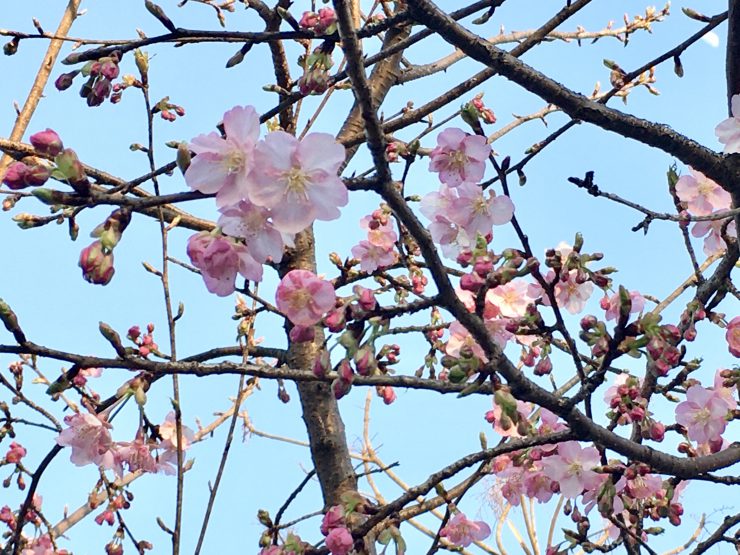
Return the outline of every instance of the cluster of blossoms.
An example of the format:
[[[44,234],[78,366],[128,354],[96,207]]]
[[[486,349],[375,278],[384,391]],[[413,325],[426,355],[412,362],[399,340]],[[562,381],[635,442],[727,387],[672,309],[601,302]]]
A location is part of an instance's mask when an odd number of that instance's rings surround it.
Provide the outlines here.
[[[339,217],[339,207],[346,205],[348,198],[347,189],[337,173],[345,155],[344,148],[329,134],[312,133],[300,140],[282,131],[273,131],[260,141],[259,117],[252,106],[232,108],[223,117],[224,137],[214,132],[196,137],[188,146],[196,154],[185,173],[186,182],[190,188],[207,194],[216,194],[216,201],[221,213],[218,229],[211,233],[201,232],[188,241],[188,255],[195,266],[200,270],[209,291],[223,297],[234,291],[237,273],[254,282],[262,280],[262,264],[269,260],[280,261],[285,246],[291,246],[295,234],[307,228],[316,220],[332,220]]]
[[[719,212],[731,209],[731,198],[729,193],[723,189],[718,184],[692,168],[689,168],[689,173],[680,177],[675,184],[675,193],[691,216],[711,216]],[[704,237],[703,251],[708,256],[726,251],[726,247],[723,234],[733,238],[737,238],[737,232],[734,220],[727,218],[701,221],[694,223],[690,233],[695,237]]]
[[[114,442],[110,432],[112,426],[106,421],[105,416],[88,413],[79,413],[65,417],[66,427],[56,439],[57,445],[71,447],[70,461],[78,466],[94,464],[105,469],[113,469],[116,474],[122,476],[125,467],[131,472],[138,470],[154,473],[174,474],[175,469],[173,465],[177,455],[177,439],[174,413],[169,413],[162,424],[157,427],[156,438],[147,438],[141,430],[132,442]],[[187,449],[193,438],[193,433],[183,425],[183,449]]]
[[[479,184],[484,175],[486,162],[492,150],[483,136],[468,134],[457,128],[448,128],[437,136],[437,146],[430,154],[430,171],[438,173],[442,185],[439,191],[428,194],[422,199],[421,211],[431,222],[429,229],[435,242],[440,245],[445,256],[456,257],[461,251],[472,250],[478,235],[491,238],[493,225],[502,225],[509,222],[513,216],[514,206],[508,196],[496,196],[492,190],[486,193]]]
[[[378,269],[387,267],[395,263],[397,259],[397,254],[395,250],[395,245],[398,237],[390,218],[390,211],[386,209],[376,209],[371,215],[363,217],[360,223],[361,227],[367,231],[367,239],[362,241],[351,249],[352,256],[359,260],[361,271],[371,273]]]
[[[89,107],[100,106],[111,94],[114,87],[113,82],[120,74],[119,64],[121,57],[119,52],[115,51],[108,56],[87,63],[81,69],[62,74],[55,81],[56,88],[61,91],[68,89],[73,83],[76,76],[80,74],[87,79],[80,89],[80,96],[85,99]],[[117,99],[111,98],[112,103],[120,99],[120,95]]]
[[[315,12],[308,11],[304,12],[298,24],[301,29],[310,30],[319,35],[326,35],[336,33],[337,18],[333,9],[329,7],[324,7]]]

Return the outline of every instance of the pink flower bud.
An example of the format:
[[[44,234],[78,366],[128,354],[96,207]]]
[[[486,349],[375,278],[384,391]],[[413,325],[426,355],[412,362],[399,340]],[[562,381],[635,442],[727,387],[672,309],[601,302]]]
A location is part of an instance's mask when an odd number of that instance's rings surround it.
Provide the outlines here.
[[[650,426],[650,435],[651,439],[658,442],[663,441],[665,434],[665,427],[662,423],[657,421],[653,421]]]
[[[330,353],[326,350],[322,350],[316,358],[312,370],[315,376],[322,378],[328,373],[331,368]]]
[[[349,392],[351,388],[351,383],[340,378],[336,379],[332,382],[332,391],[336,399],[338,400],[345,396]]]
[[[59,91],[63,91],[71,87],[73,83],[74,78],[80,71],[71,71],[73,72],[65,73],[61,74],[55,81],[55,86]]]
[[[354,541],[350,532],[346,527],[339,527],[331,530],[326,538],[326,546],[330,551],[332,555],[346,555],[353,549]]]
[[[27,453],[26,449],[21,445],[16,442],[12,442],[8,451],[5,457],[6,462],[10,464],[17,464]]]
[[[341,505],[334,505],[325,514],[322,521],[320,529],[321,533],[325,536],[327,536],[331,530],[345,526],[344,510]]]
[[[34,134],[30,136],[30,142],[38,152],[54,157],[63,151],[63,144],[61,139],[57,133],[51,129],[48,128],[45,130]]]
[[[341,379],[347,382],[351,383],[353,379],[354,375],[354,371],[353,371],[349,361],[346,357],[340,363],[338,369],[338,373]]]
[[[381,386],[379,393],[383,400],[384,404],[389,405],[393,403],[397,398],[396,394],[394,390],[391,386]]]
[[[105,252],[100,241],[96,241],[82,250],[79,261],[79,265],[82,269],[83,273],[83,278],[90,283],[94,284],[107,285],[113,277],[115,271],[113,265],[114,261],[112,252]]]
[[[8,168],[6,173],[3,179],[3,183],[9,188],[13,190],[19,190],[28,187],[29,185],[26,180],[30,168],[22,162],[13,162]]]
[[[328,330],[335,333],[341,331],[345,328],[346,324],[345,306],[342,306],[329,311],[323,320]]]
[[[357,302],[363,310],[367,311],[371,311],[376,308],[377,304],[374,293],[371,289],[363,287],[358,285],[353,288],[354,293],[358,296]]]
[[[377,362],[371,348],[367,346],[364,346],[356,351],[354,358],[355,367],[358,373],[363,376],[370,376],[377,367]]]

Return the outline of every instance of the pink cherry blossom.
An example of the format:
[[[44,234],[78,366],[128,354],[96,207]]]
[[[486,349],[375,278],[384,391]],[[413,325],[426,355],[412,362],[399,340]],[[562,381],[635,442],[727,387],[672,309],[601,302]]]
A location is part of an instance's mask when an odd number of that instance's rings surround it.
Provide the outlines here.
[[[635,476],[631,478],[627,479],[627,473],[623,474],[619,481],[617,482],[616,487],[617,492],[623,492],[633,499],[646,499],[653,496],[662,491],[663,485],[663,480],[657,475],[649,473],[645,474],[637,472]]]
[[[30,542],[21,552],[21,555],[69,555],[68,550],[55,550],[52,542],[48,534],[45,534]]]
[[[725,402],[728,410],[735,410],[738,405],[736,398],[737,392],[737,386],[727,387],[724,384],[725,380],[721,375],[724,370],[718,369],[715,374],[713,390],[718,397]]]
[[[214,235],[208,232],[200,232],[189,239],[187,249],[188,256],[193,264],[200,270],[208,291],[219,296],[227,296],[235,291],[235,282],[237,274],[241,274],[245,278],[254,281],[262,281],[262,266],[252,256],[246,246],[223,236]]]
[[[293,247],[293,240],[292,235],[279,232],[270,220],[271,212],[267,209],[255,205],[244,199],[235,205],[228,206],[221,209],[222,214],[218,221],[218,225],[225,234],[234,237],[239,237],[245,239],[249,252],[257,262],[264,263],[269,259],[278,263],[282,258],[283,250],[285,246]]]
[[[590,490],[600,483],[599,474],[592,469],[600,464],[599,453],[594,447],[582,448],[578,442],[569,441],[558,444],[558,454],[548,457],[542,461],[544,473],[551,479],[559,483],[561,493],[567,497],[574,498],[581,494],[584,489]]]
[[[501,484],[501,493],[508,502],[514,506],[519,506],[521,501],[521,496],[525,494],[526,490],[526,484],[525,486],[526,476],[528,471],[522,466],[516,466],[509,464],[497,473],[497,477]]]
[[[83,466],[91,463],[108,469],[114,467],[114,460],[113,443],[109,431],[110,425],[97,416],[89,413],[80,413],[66,416],[64,420],[68,427],[63,430],[56,439],[57,445],[71,447],[72,451],[70,458],[71,462],[78,466]]]
[[[619,315],[620,300],[618,292],[609,297],[604,297],[601,301],[601,308],[607,311],[605,316],[606,320],[611,320],[617,318]],[[645,298],[637,291],[629,291],[631,302],[630,314],[640,313],[644,308]]]
[[[360,221],[361,228],[367,230],[367,240],[374,245],[390,248],[394,246],[395,242],[398,240],[398,236],[390,220],[383,224],[379,224],[377,220],[371,216],[365,216]]]
[[[151,446],[146,440],[140,432],[133,442],[117,442],[115,448],[115,465],[114,469],[119,476],[123,476],[123,464],[127,466],[129,472],[134,472],[140,470],[144,472],[155,473],[157,470],[157,464],[151,453]]]
[[[554,292],[558,306],[565,309],[572,314],[577,314],[583,311],[586,303],[593,293],[593,284],[590,282],[579,283],[576,278],[580,273],[576,270],[570,270],[562,276],[555,285]],[[540,298],[545,306],[550,306],[550,300],[539,283],[534,283],[529,285],[528,294],[533,299]],[[554,279],[555,275],[554,271],[550,270],[545,277],[546,282],[550,282]]]
[[[541,503],[546,503],[551,499],[554,493],[552,487],[552,481],[542,470],[542,466],[538,464],[524,474],[524,484],[527,497],[536,499]]]
[[[732,97],[731,102],[732,116],[724,120],[717,125],[715,129],[715,133],[718,138],[720,143],[724,144],[724,153],[740,153],[740,94],[737,94]]]
[[[503,413],[502,407],[494,401],[492,410],[487,412],[485,416],[486,420],[493,425],[494,431],[503,437],[509,437],[518,438],[523,437],[518,431],[516,425],[511,425],[506,429],[503,428],[501,424]],[[532,404],[517,400],[516,402],[517,408],[517,412],[520,416],[520,420],[526,421],[532,411]]]
[[[460,357],[460,350],[464,347],[470,348],[474,356],[485,362],[488,360],[481,346],[475,341],[470,333],[459,321],[451,322],[449,329],[450,337],[445,347],[445,353],[450,356],[456,357]]]
[[[490,144],[488,145],[485,137],[476,135],[470,135],[458,128],[448,128],[440,133],[437,137],[437,146],[430,154],[431,161],[429,170],[433,172],[438,172],[440,181],[450,187],[456,187],[466,183],[478,184],[484,176],[486,161],[491,152]]]
[[[729,350],[732,355],[736,357],[740,357],[740,316],[735,316],[728,324],[726,334],[726,338]]]
[[[724,399],[714,391],[705,388],[700,385],[694,385],[687,390],[686,401],[679,403],[676,409],[676,421],[687,428],[688,439],[703,443],[719,439],[724,431],[727,423],[726,418],[728,407]]]
[[[396,262],[397,256],[393,246],[389,247],[378,245],[366,240],[362,240],[359,244],[352,247],[351,252],[353,257],[359,259],[361,270],[365,272],[373,272],[377,269],[389,266]]]
[[[178,443],[176,420],[174,411],[170,411],[166,416],[164,420],[158,427],[158,433],[162,441],[160,445],[163,449],[170,451],[176,451]],[[195,436],[192,430],[185,425],[181,425],[182,435],[182,450],[187,450],[194,440]]]
[[[486,300],[497,307],[502,315],[510,318],[521,317],[525,315],[527,306],[535,300],[529,296],[528,285],[524,280],[517,279],[505,284],[491,289],[486,296]]]
[[[720,254],[726,250],[726,245],[722,235],[727,219],[720,219],[716,220],[700,221],[694,224],[691,231],[692,236],[697,237],[704,237],[703,250],[706,256],[711,256],[715,254]],[[733,219],[727,226],[725,232],[730,237],[737,238],[736,222]]]
[[[298,233],[318,219],[324,221],[337,219],[340,214],[339,207],[347,205],[348,199],[347,189],[337,173],[345,157],[345,149],[330,134],[312,133],[300,140],[282,131],[274,131],[258,144],[254,154],[254,167],[250,179],[248,199],[254,204],[271,209],[274,227],[283,233]]]
[[[23,457],[27,455],[27,450],[23,446],[18,443],[14,441],[15,442],[11,442],[9,449],[5,456],[5,461],[10,464],[15,464],[20,462]]]
[[[195,137],[188,146],[196,155],[185,173],[186,184],[192,189],[208,194],[217,193],[216,201],[219,207],[234,204],[247,197],[248,176],[252,167],[254,149],[259,137],[259,116],[252,106],[237,106],[226,112],[223,118],[223,124],[226,135],[225,139],[215,132]]]
[[[307,270],[292,270],[283,277],[277,289],[276,299],[277,307],[293,324],[303,326],[311,326],[317,323],[325,313],[334,308],[336,297],[332,284],[319,278],[313,273]]]
[[[487,195],[479,185],[472,183],[463,183],[453,191],[458,195],[453,199],[446,216],[454,223],[464,229],[468,236],[474,238],[479,234],[485,236],[492,232],[493,225],[503,225],[510,221],[514,212],[514,206],[509,197],[504,195],[498,196],[489,188]]]
[[[344,508],[340,505],[334,505],[324,515],[320,528],[321,533],[326,537],[332,529],[345,526],[345,519]]]
[[[440,532],[440,536],[445,538],[456,546],[465,547],[476,541],[481,541],[491,535],[491,529],[484,521],[475,521],[469,520],[463,513],[459,512],[449,519],[446,525]]]
[[[676,184],[676,193],[682,202],[686,203],[688,210],[692,215],[699,216],[708,215],[715,211],[729,209],[731,205],[731,198],[729,193],[723,189],[715,182],[692,168],[689,168],[690,174],[682,175]]]
[[[341,526],[343,527],[332,528],[326,537],[326,547],[328,548],[332,555],[346,555],[353,549],[354,541],[348,528]]]

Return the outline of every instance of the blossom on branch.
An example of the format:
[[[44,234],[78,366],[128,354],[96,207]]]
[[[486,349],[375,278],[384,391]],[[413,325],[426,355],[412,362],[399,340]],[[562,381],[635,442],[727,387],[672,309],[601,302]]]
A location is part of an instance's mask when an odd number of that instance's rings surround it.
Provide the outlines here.
[[[490,527],[483,521],[475,521],[469,520],[462,512],[457,512],[440,531],[440,536],[446,539],[456,546],[465,547],[476,541],[481,541],[488,537],[491,533]]]
[[[225,138],[214,132],[195,137],[188,147],[196,154],[185,173],[186,184],[192,189],[207,194],[216,194],[216,201],[219,206],[234,204],[247,197],[248,176],[252,166],[252,159],[255,146],[259,137],[259,117],[254,108],[250,106],[243,107],[237,106],[226,112],[223,118],[223,126],[226,134]]]
[[[276,303],[279,310],[294,324],[300,326],[311,326],[320,321],[324,314],[333,308],[336,300],[334,289],[331,283],[321,279],[308,270],[292,270],[285,275],[278,286],[276,296]]]
[[[491,147],[487,143],[486,137],[477,135],[471,135],[458,128],[447,128],[437,136],[437,146],[430,154],[431,162],[429,167],[430,171],[439,173],[439,180],[450,187],[457,187],[465,183],[476,184],[483,179],[486,161],[491,152]]]
[[[112,426],[99,417],[88,413],[80,413],[66,416],[64,422],[68,427],[63,430],[56,439],[56,443],[61,446],[71,447],[72,451],[70,458],[71,462],[78,466],[84,466],[91,463],[108,469],[113,468],[115,462],[114,457],[113,444],[109,430]]]
[[[718,138],[720,143],[724,144],[724,153],[740,153],[740,94],[737,94],[732,97],[731,102],[732,116],[724,120],[717,125],[715,129],[715,133]]]
[[[340,215],[339,207],[347,205],[348,191],[337,173],[345,157],[345,148],[336,142],[333,136],[325,133],[312,133],[300,140],[284,131],[274,131],[257,145],[254,155],[254,165],[248,184],[248,199],[253,203],[271,210],[274,228],[284,233],[299,233],[317,220],[327,221],[337,219]]]
[[[241,274],[244,278],[254,281],[261,281],[263,272],[262,267],[252,256],[245,245],[236,242],[226,237],[214,235],[208,232],[202,232],[190,237],[188,242],[187,253],[192,263],[200,270],[208,291],[219,296],[227,296],[235,291],[235,282],[237,274]]]

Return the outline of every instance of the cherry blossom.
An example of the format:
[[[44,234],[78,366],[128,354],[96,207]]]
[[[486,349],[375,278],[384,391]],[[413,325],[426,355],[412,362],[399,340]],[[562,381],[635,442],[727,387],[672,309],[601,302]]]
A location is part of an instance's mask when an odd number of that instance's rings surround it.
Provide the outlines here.
[[[534,301],[529,295],[529,288],[527,283],[522,280],[515,280],[508,283],[496,287],[490,290],[485,299],[498,308],[502,316],[513,318],[525,316],[527,306]]]
[[[48,534],[44,534],[31,542],[28,546],[21,551],[21,555],[67,555],[70,553],[66,550],[55,550],[52,542]]]
[[[303,326],[311,326],[320,321],[323,315],[334,307],[336,297],[333,286],[330,282],[321,279],[308,270],[292,270],[285,275],[278,286],[276,296],[277,307],[293,324]]]
[[[310,133],[300,140],[283,131],[274,131],[258,144],[254,154],[254,165],[248,189],[248,198],[254,204],[271,209],[274,228],[285,233],[298,233],[318,219],[324,221],[337,219],[340,214],[339,207],[347,205],[348,199],[347,189],[337,173],[345,157],[345,148],[336,142],[333,136],[323,133]]]
[[[176,451],[178,443],[176,420],[174,411],[170,411],[166,416],[164,420],[158,427],[158,434],[162,441],[160,445],[163,449],[170,451]],[[181,425],[182,435],[182,450],[188,449],[194,440],[195,437],[193,431],[185,425]]]
[[[226,134],[225,138],[214,132],[195,137],[188,146],[196,155],[185,173],[186,184],[192,189],[208,194],[217,194],[216,199],[218,207],[234,204],[247,197],[248,176],[252,166],[254,149],[259,137],[259,116],[252,106],[236,106],[224,114],[223,125]]]
[[[393,247],[387,247],[375,244],[366,240],[362,240],[359,244],[352,247],[351,252],[353,257],[359,259],[361,270],[369,273],[373,272],[379,268],[390,266],[396,261],[397,257]]]
[[[65,416],[64,422],[68,427],[63,430],[56,439],[57,445],[71,447],[72,451],[70,458],[71,462],[78,466],[84,466],[91,463],[106,468],[113,468],[114,460],[113,443],[109,431],[110,425],[99,417],[88,412]]]
[[[605,317],[607,321],[617,318],[619,315],[620,297],[618,292],[609,297],[605,297],[601,299],[601,308],[607,311]],[[637,291],[631,291],[629,292],[631,303],[630,314],[640,313],[644,308],[645,298]]]
[[[482,180],[485,170],[485,163],[491,151],[485,137],[476,135],[471,135],[458,128],[447,128],[437,136],[437,146],[430,154],[431,161],[429,169],[433,172],[438,172],[440,181],[450,187],[457,187],[465,183],[477,184]]]
[[[328,548],[332,555],[346,555],[353,549],[354,543],[351,533],[348,528],[343,526],[331,529],[326,537],[326,547]]]
[[[716,219],[717,220],[700,221],[695,223],[692,228],[691,233],[694,237],[704,237],[703,251],[705,255],[710,256],[724,252],[727,248],[724,240],[722,236],[723,229],[728,220]],[[737,238],[736,222],[732,219],[726,227],[725,232],[728,237]]]
[[[560,278],[555,284],[554,289],[554,293],[558,306],[565,309],[572,314],[577,314],[583,311],[586,303],[593,293],[593,284],[587,281],[582,283],[578,281],[579,272],[575,269],[562,274]],[[528,294],[533,299],[541,298],[542,302],[545,306],[550,306],[550,298],[545,294],[543,289],[538,282],[529,285]],[[545,277],[545,281],[549,283],[555,278],[555,272],[550,270]]]
[[[252,256],[245,245],[236,242],[226,237],[217,235],[207,232],[201,232],[188,239],[187,253],[192,263],[200,270],[208,291],[219,296],[227,296],[235,291],[235,282],[237,274],[241,274],[245,278],[254,281],[262,281],[262,266]]]
[[[345,519],[344,508],[340,505],[331,506],[324,516],[320,528],[321,533],[326,537],[332,529],[345,526]]]
[[[717,125],[715,129],[715,133],[718,138],[720,143],[724,144],[724,153],[740,153],[740,94],[737,94],[732,97],[731,102],[732,116],[724,120]]]
[[[471,183],[463,183],[453,191],[458,196],[452,200],[447,216],[450,220],[464,229],[468,236],[475,237],[479,234],[485,236],[491,232],[493,225],[503,225],[510,221],[514,212],[514,205],[508,196],[502,195],[498,196],[489,188],[487,196],[481,186]]]
[[[115,464],[114,469],[119,476],[123,475],[123,465],[126,464],[128,471],[133,472],[139,470],[146,472],[155,473],[157,470],[157,464],[151,453],[151,447],[141,433],[139,433],[133,442],[120,442],[116,443],[115,454]]]
[[[258,263],[265,263],[269,258],[274,262],[279,262],[282,258],[284,246],[293,247],[293,235],[279,232],[270,220],[271,212],[267,209],[253,204],[245,199],[234,205],[223,207],[217,224],[226,235],[245,239],[250,254]]]
[[[735,316],[728,324],[726,334],[725,336],[728,344],[728,348],[731,354],[736,357],[740,357],[740,316]]]
[[[686,401],[679,403],[676,409],[676,421],[687,428],[687,435],[690,440],[702,443],[720,439],[726,427],[727,422],[725,418],[729,409],[725,400],[716,392],[705,388],[700,385],[694,385],[687,390]]]
[[[561,492],[564,496],[573,498],[581,494],[584,489],[589,490],[599,484],[600,480],[599,474],[592,469],[600,464],[598,451],[593,447],[582,448],[578,442],[569,441],[558,444],[558,451],[556,455],[547,458],[542,461],[544,473],[551,479],[559,483]]]
[[[678,180],[676,184],[676,193],[682,202],[686,203],[688,211],[692,214],[698,216],[704,216],[716,211],[729,209],[731,205],[731,198],[729,193],[723,189],[715,182],[692,168],[689,168],[690,174],[682,175]]]
[[[445,538],[456,546],[465,547],[476,541],[481,541],[488,537],[491,533],[490,527],[483,521],[475,521],[469,520],[462,512],[456,513],[440,531],[440,536]]]
[[[13,440],[10,445],[9,449],[5,456],[5,462],[11,464],[15,464],[20,462],[23,457],[27,455],[27,450],[21,445]]]
[[[459,357],[461,349],[464,347],[471,349],[474,356],[485,362],[488,360],[482,348],[473,338],[469,331],[459,322],[457,321],[451,323],[449,327],[450,337],[446,345],[445,351],[448,356]]]

